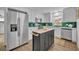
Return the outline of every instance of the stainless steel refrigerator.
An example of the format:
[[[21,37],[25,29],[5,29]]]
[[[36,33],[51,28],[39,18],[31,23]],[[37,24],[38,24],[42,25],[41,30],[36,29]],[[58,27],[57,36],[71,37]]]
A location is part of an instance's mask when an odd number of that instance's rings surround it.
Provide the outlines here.
[[[28,14],[26,12],[13,9],[9,8],[6,10],[8,10],[7,15],[7,45],[6,46],[7,50],[11,50],[19,46],[28,42]]]

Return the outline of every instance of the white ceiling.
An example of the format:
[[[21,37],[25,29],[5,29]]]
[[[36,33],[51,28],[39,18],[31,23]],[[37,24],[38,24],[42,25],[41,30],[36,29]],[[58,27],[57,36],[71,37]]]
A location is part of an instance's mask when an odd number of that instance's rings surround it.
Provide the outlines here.
[[[15,9],[19,9],[22,10],[27,11],[27,9],[35,13],[42,14],[43,13],[52,12],[60,10],[60,11],[64,9],[64,8],[68,8],[66,7],[15,7]],[[0,6],[0,10],[4,8],[5,7],[1,8]]]
[[[51,9],[61,9],[65,7],[26,7],[33,10],[39,10],[42,9],[40,10]]]
[[[64,8],[68,8],[66,7],[15,7],[16,10],[16,8],[19,9],[25,10],[29,9],[34,12],[41,13],[52,12],[58,10],[63,10]],[[0,7],[0,11],[2,9],[4,9]]]

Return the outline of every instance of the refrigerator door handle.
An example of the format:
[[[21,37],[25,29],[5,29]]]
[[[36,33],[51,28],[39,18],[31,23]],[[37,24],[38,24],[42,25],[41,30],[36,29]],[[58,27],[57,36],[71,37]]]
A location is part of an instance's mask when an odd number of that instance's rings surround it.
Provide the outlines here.
[[[18,29],[18,37],[20,37],[20,18],[18,17],[17,27]]]

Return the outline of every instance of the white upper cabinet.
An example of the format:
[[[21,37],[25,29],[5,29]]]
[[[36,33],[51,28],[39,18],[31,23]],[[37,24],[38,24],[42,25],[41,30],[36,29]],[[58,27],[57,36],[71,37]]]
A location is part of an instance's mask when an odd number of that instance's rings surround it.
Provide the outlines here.
[[[45,13],[43,14],[44,16],[44,22],[50,22],[51,18],[51,13],[47,12],[49,13]]]
[[[65,21],[71,22],[75,22],[76,20],[77,15],[76,11],[77,13],[77,8],[75,7],[68,7],[70,8],[65,8],[63,11],[63,18],[64,20],[63,21],[67,22]]]
[[[61,18],[61,22],[63,19],[63,11],[61,10],[60,12],[59,10],[55,12],[54,11],[52,12],[48,12],[43,14],[44,16],[44,21],[46,22],[50,22],[55,23],[55,19],[57,18]]]

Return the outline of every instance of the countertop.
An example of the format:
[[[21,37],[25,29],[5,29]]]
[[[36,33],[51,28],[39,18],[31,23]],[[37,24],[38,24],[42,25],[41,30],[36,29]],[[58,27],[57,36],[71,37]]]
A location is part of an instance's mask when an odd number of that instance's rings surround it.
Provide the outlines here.
[[[38,29],[31,32],[40,33],[38,34],[44,33],[55,29]]]
[[[61,27],[61,29],[72,30],[73,29],[77,29],[75,28],[64,27]]]

